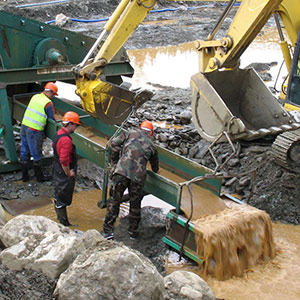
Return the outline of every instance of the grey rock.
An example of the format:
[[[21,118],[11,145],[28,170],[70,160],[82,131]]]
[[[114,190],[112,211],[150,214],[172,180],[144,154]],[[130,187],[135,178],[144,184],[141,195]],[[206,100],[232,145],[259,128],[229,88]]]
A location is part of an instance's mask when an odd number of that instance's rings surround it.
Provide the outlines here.
[[[175,271],[169,275],[164,278],[165,291],[164,292],[164,299],[167,300],[216,300],[210,288],[204,280],[200,277],[194,273],[185,271]]]

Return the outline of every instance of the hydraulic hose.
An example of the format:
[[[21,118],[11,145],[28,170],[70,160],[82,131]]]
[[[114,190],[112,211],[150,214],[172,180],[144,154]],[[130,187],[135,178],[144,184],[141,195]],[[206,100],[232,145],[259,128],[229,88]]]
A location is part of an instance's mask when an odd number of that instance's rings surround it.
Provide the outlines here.
[[[58,4],[60,3],[71,2],[71,0],[54,0],[56,1],[51,1],[39,3],[35,3],[19,5],[15,6],[17,8],[25,8],[38,6],[47,5]]]
[[[85,19],[70,18],[71,21],[77,22],[88,23],[103,22],[108,20],[110,18],[108,17],[104,17],[106,18],[92,19],[89,20]],[[179,10],[182,10],[182,7],[178,7],[180,8],[168,8],[152,10],[151,9],[150,13],[157,13],[166,12],[170,11],[171,12]],[[207,5],[203,5],[194,7],[187,7],[186,10],[193,10],[201,8],[205,8],[209,7],[213,8],[213,5],[211,4],[205,4]],[[47,21],[46,24],[52,24],[56,22],[56,20],[49,20],[51,21]],[[239,4],[240,3],[236,3],[235,6],[238,6]],[[221,4],[222,6],[227,4]],[[63,1],[67,1],[65,0],[60,0]]]

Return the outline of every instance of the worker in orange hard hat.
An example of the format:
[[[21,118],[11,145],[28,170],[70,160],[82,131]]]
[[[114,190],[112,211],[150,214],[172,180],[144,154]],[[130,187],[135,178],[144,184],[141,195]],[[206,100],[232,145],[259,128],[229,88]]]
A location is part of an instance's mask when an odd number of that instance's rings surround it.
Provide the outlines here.
[[[152,122],[151,122],[147,120],[145,121],[144,121],[140,124],[140,128],[144,130],[149,132],[150,136],[153,136],[154,130],[154,128]]]
[[[149,121],[143,121],[138,129],[132,129],[127,132],[123,132],[112,140],[110,144],[111,152],[111,164],[115,166],[111,180],[112,184],[110,191],[110,197],[107,202],[107,209],[102,234],[107,239],[114,239],[114,225],[118,216],[120,204],[123,200],[123,194],[127,188],[129,192],[130,209],[129,212],[129,225],[128,232],[131,239],[137,238],[138,232],[138,227],[141,217],[141,204],[144,194],[143,190],[147,172],[146,164],[149,160],[153,172],[159,173],[159,165],[158,152],[152,140],[154,131],[153,124]]]
[[[54,202],[56,214],[60,223],[66,226],[72,226],[68,219],[67,212],[67,206],[71,205],[75,184],[75,179],[77,167],[76,149],[72,142],[70,134],[74,132],[77,126],[80,125],[80,119],[78,114],[72,111],[69,111],[64,114],[62,121],[63,127],[59,130],[57,132],[53,140],[53,150],[54,154],[53,169],[53,175],[55,191],[54,196]]]
[[[58,88],[56,84],[52,82],[48,82],[45,86],[44,89],[44,93],[52,92],[56,97],[58,95],[57,91],[58,93]],[[51,99],[53,96],[51,98],[51,94],[50,97]]]
[[[56,94],[57,96],[58,89],[56,84],[52,82],[48,82],[45,86],[43,92],[32,97],[25,111],[21,126],[21,148],[20,159],[22,166],[22,178],[24,182],[28,181],[30,179],[28,169],[29,160],[33,157],[33,164],[35,176],[38,182],[47,181],[51,179],[51,176],[46,176],[43,171],[41,164],[42,154],[42,149],[44,137],[44,129],[47,123],[48,118],[54,120],[55,120],[54,111],[54,106],[51,100]]]

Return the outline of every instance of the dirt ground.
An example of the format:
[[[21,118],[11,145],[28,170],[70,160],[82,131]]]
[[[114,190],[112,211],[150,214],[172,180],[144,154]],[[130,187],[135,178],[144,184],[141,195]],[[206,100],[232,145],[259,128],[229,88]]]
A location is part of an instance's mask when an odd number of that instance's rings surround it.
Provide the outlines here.
[[[293,224],[300,224],[299,175],[288,171],[275,164],[271,154],[270,147],[272,140],[265,140],[252,143],[241,143],[237,161],[228,166],[226,172],[233,174],[255,169],[257,173],[254,193],[249,200],[249,204],[267,211],[273,220]],[[171,11],[149,14],[146,21],[177,20],[163,25],[149,22],[141,25],[125,45],[126,49],[137,49],[160,46],[175,45],[197,39],[204,39],[212,29],[218,17],[225,8],[218,3],[207,2],[171,2],[160,0],[157,9],[164,8],[182,8],[176,11]],[[35,7],[20,9],[14,6],[38,1],[23,0],[25,1],[1,1],[2,9],[24,16],[29,17],[45,22],[55,19],[57,14],[61,13],[71,18],[92,19],[108,17],[120,1],[114,0],[89,0],[85,1],[75,0],[61,4]],[[0,266],[0,299],[50,299],[55,282],[50,282],[40,274],[36,272],[16,272],[7,270]],[[14,183],[21,177],[20,173],[0,175],[0,197],[14,199],[23,197],[27,193],[47,193],[52,195],[53,186],[33,183],[31,187],[24,186]],[[190,90],[167,87],[161,87],[155,96],[156,101],[168,106],[166,110],[174,112],[174,102],[181,100],[180,110],[184,109],[190,105]],[[103,28],[104,23],[93,23],[85,24],[69,21],[64,28],[97,37]],[[163,245],[157,243],[164,232],[160,232],[155,236],[155,240],[148,240],[143,249],[140,242],[129,246],[141,248],[139,250],[149,257],[157,252],[164,253]],[[224,181],[224,188],[232,192],[238,192],[246,197],[250,191],[250,187],[241,185],[238,181],[232,185]],[[155,119],[160,112],[153,112],[153,102],[149,102],[137,115],[137,119],[142,119],[150,115]],[[78,178],[81,188],[94,188],[100,185],[95,180],[83,175]],[[187,143],[198,143],[201,139],[190,124]],[[207,152],[198,162],[214,169],[213,160]],[[223,158],[230,151],[228,145],[223,144],[216,148],[217,154]],[[160,272],[164,272],[162,256],[157,254],[153,259]],[[183,142],[184,131],[173,129],[171,133],[175,136],[179,136]],[[138,122],[133,120],[129,126],[135,126]],[[203,6],[198,9],[187,9],[197,6]],[[226,17],[225,24],[229,23],[231,19]],[[158,101],[156,99],[168,99],[168,102],[164,100]],[[7,287],[13,286],[13,291]],[[270,21],[267,25],[273,25]],[[151,244],[157,246],[151,248]]]

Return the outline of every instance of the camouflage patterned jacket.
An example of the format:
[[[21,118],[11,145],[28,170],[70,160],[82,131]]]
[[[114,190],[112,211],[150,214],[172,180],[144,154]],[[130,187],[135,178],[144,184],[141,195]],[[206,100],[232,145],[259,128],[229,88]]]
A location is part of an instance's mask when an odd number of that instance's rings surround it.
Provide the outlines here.
[[[111,161],[117,164],[116,168],[114,172],[122,175],[137,183],[144,183],[146,176],[147,169],[146,168],[147,163],[149,160],[153,172],[157,172],[159,169],[159,163],[157,150],[152,141],[150,136],[144,131],[140,129],[133,129],[127,132],[123,132],[112,140],[111,145]]]

